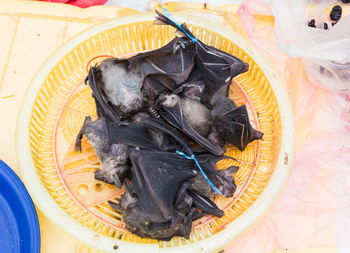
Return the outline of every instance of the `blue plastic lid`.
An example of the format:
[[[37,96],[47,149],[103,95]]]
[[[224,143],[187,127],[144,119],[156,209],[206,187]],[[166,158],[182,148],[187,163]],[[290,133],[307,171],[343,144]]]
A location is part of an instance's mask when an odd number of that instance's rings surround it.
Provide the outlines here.
[[[0,159],[0,253],[40,253],[40,230],[36,211],[33,203],[24,185],[17,175]]]

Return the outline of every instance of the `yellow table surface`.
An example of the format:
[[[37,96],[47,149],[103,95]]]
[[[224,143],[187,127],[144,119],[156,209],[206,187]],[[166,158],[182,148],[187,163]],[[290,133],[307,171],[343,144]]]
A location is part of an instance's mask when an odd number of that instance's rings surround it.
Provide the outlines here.
[[[1,0],[0,5],[0,67],[0,116],[0,158],[4,161],[19,175],[19,171],[16,159],[15,140],[16,121],[22,99],[32,78],[46,58],[71,37],[95,24],[114,18],[138,13],[136,10],[109,6],[97,6],[83,9],[68,5],[33,1],[21,1]],[[89,248],[68,235],[44,216],[41,212],[37,209],[40,223],[41,235],[41,252],[43,253],[98,252],[97,250]],[[234,14],[237,9],[237,5],[228,5],[217,7],[201,4],[173,3],[166,6],[172,11],[185,11],[204,16],[226,25],[243,34],[238,17]],[[333,253],[337,252],[336,248],[315,248],[295,251],[282,249],[275,249],[274,253],[290,252],[297,253]],[[273,25],[273,18],[264,16],[260,18],[269,25]],[[226,252],[230,252],[229,248]]]

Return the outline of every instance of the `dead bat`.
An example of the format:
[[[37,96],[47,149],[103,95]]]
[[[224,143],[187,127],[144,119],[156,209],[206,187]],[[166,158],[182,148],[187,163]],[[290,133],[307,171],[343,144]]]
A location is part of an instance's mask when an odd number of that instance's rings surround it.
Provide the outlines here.
[[[194,167],[194,162],[176,154],[168,152],[141,150],[132,150],[130,153],[130,158],[132,165],[132,185],[137,199],[133,204],[128,204],[123,213],[123,219],[128,229],[133,232],[142,237],[161,239],[165,239],[177,235],[185,235],[183,229],[188,226],[183,225],[193,222],[190,216],[189,212],[182,215],[188,219],[181,219],[186,223],[176,222],[174,220],[170,230],[171,219],[175,219],[176,211],[174,204],[178,191],[183,183],[192,177],[196,175],[197,172],[191,169]]]
[[[249,143],[255,140],[261,139],[263,137],[263,133],[254,129],[251,125],[249,120],[248,113],[245,105],[244,105],[231,109],[230,111],[224,112],[220,115],[214,117],[213,124],[215,131],[217,134],[220,143],[228,145],[232,144],[240,150],[243,151]]]
[[[181,236],[188,238],[191,228],[192,220],[201,216],[194,217],[194,209],[191,204],[205,211],[202,215],[206,213],[221,217],[223,213],[211,200],[196,193],[187,190],[190,184],[187,180],[197,174],[191,169],[195,164],[191,161],[187,160],[175,154],[166,152],[139,150],[132,150],[130,156],[133,166],[133,185],[135,193],[130,189],[130,185],[126,180],[126,192],[122,197],[119,204],[109,202],[112,207],[123,214],[123,219],[127,229],[141,237],[151,238],[163,240],[168,240],[175,236]],[[173,175],[166,175],[168,172]],[[179,175],[174,176],[174,172]],[[159,178],[163,179],[161,182]],[[157,159],[152,158],[157,157]]]
[[[221,118],[223,114],[237,107],[233,100],[232,100],[228,97],[222,95],[217,92],[212,98],[209,104],[213,107],[212,108],[211,112],[212,118],[216,120]],[[207,139],[212,142],[215,143],[224,145],[225,143],[224,141],[220,139],[218,132],[215,127],[215,125],[214,124],[208,137]]]
[[[136,194],[133,192],[133,188],[129,181],[127,180],[124,181],[125,185],[125,191],[124,193],[117,204],[111,201],[108,202],[110,206],[121,214],[124,214],[125,210],[130,206],[134,205],[137,200]]]
[[[114,184],[121,189],[123,180],[130,167],[128,163],[129,159],[129,147],[134,147],[152,150],[158,150],[158,147],[154,144],[152,139],[145,128],[133,122],[129,123],[120,124],[112,122],[108,122],[104,119],[99,119],[92,122],[90,117],[86,117],[80,132],[77,137],[75,147],[76,150],[81,150],[81,140],[84,134],[91,145],[92,145],[101,164],[101,168],[95,172],[95,178],[110,184]]]
[[[130,166],[127,164],[128,160],[129,147],[127,145],[120,143],[108,143],[108,139],[107,122],[103,119],[99,119],[92,122],[90,117],[86,117],[84,121],[83,125],[77,137],[75,148],[77,151],[81,150],[81,140],[84,134],[91,145],[92,145],[101,164],[101,168],[95,172],[95,178],[103,181],[110,184],[115,184],[119,188],[121,188],[123,179]]]
[[[198,174],[193,178],[189,180],[190,184],[189,189],[196,192],[202,196],[209,198],[211,198],[213,197],[215,192],[214,191],[210,185],[208,183],[202,174]]]
[[[167,136],[162,132],[156,129],[150,128],[148,128],[148,131],[151,138],[153,142],[159,149],[159,150],[166,151],[168,150],[164,147],[167,147],[172,144],[169,143],[169,136]],[[144,112],[140,112],[133,116],[132,121],[139,124],[143,124],[143,122],[142,122],[144,118],[149,118],[151,117],[150,113]]]
[[[169,124],[178,129],[184,133],[193,140],[212,153],[219,156],[225,152],[225,148],[218,145],[209,141],[202,136],[197,133],[190,125],[185,118],[185,117],[180,101],[175,99],[173,101],[172,97],[167,97],[171,99],[170,103],[167,100],[163,101],[161,105],[158,108],[158,112],[162,118],[164,118]],[[205,122],[205,126],[211,123]]]
[[[226,198],[233,197],[234,192],[235,192],[237,187],[235,183],[235,181],[232,175],[236,173],[239,168],[240,167],[234,166],[230,166],[230,167],[224,170],[219,170],[217,175],[215,176],[215,180],[213,180],[216,184],[218,188]]]
[[[173,92],[186,83],[185,91],[188,87],[188,83],[201,83],[197,88],[191,90],[188,94],[198,98],[203,102],[208,105],[213,94],[222,86],[228,86],[231,82],[233,77],[248,70],[248,64],[231,55],[213,47],[209,46],[198,40],[194,42],[189,38],[194,38],[193,34],[188,30],[185,24],[182,24],[181,28],[167,17],[156,11],[158,15],[154,24],[161,24],[170,25],[176,28],[178,36],[166,45],[158,49],[138,54],[127,59],[130,69],[139,67],[143,78],[142,90],[143,98],[147,101],[155,101],[161,93],[166,91]]]

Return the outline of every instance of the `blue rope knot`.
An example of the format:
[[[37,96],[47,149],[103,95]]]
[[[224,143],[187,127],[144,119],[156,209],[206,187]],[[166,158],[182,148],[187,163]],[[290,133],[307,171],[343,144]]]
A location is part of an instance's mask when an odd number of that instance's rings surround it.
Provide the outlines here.
[[[179,29],[186,34],[186,36],[190,38],[192,43],[194,43],[198,41],[199,40],[195,37],[193,37],[185,31],[185,30],[181,25],[177,23],[175,19],[173,17],[170,11],[166,9],[164,5],[162,0],[160,0],[160,1],[162,8],[163,12],[165,15],[166,16],[173,22],[174,22]]]
[[[176,150],[176,153],[183,156],[187,159],[191,160],[195,160],[194,161],[204,177],[213,190],[219,195],[223,195],[222,194],[217,188],[210,180],[205,173],[201,167],[197,159],[196,159],[194,154],[193,154],[190,156],[189,156],[184,153],[180,151]]]

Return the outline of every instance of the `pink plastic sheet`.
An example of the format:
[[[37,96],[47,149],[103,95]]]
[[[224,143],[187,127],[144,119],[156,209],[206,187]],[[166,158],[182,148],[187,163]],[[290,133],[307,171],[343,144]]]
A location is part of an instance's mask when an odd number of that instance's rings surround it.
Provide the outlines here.
[[[273,26],[260,28],[259,25],[252,14],[271,15],[269,7],[264,1],[256,0],[247,0],[240,7],[237,12],[244,26],[245,32],[255,44],[272,62],[279,71],[284,80],[294,112],[296,139],[296,150],[295,157],[287,183],[280,196],[272,208],[261,221],[225,252],[266,252],[277,249],[301,249],[314,247],[337,246],[339,252],[350,252],[350,94],[345,93],[337,94],[323,89],[309,81],[301,59],[292,59],[278,51],[275,46]]]

